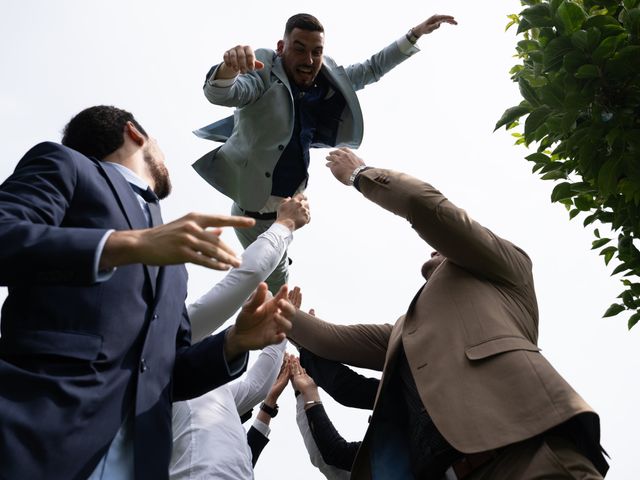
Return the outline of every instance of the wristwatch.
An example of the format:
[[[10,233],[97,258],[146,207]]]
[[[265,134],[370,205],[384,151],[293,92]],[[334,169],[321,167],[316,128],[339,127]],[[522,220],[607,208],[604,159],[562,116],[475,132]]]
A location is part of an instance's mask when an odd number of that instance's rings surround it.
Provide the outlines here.
[[[353,186],[355,180],[359,173],[361,173],[363,170],[368,169],[367,165],[361,165],[357,167],[356,167],[351,174],[348,180],[348,184],[349,186]]]
[[[419,37],[416,36],[413,31],[413,28],[410,28],[406,35],[407,40],[412,44],[416,44],[416,41],[417,43]]]
[[[277,416],[279,410],[278,409],[278,405],[276,404],[272,407],[262,402],[260,406],[260,409],[273,418]]]

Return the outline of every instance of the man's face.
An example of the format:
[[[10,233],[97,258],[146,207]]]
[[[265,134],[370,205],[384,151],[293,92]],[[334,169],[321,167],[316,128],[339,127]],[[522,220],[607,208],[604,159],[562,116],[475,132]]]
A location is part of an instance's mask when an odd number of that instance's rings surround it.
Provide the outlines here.
[[[430,259],[425,262],[422,267],[421,272],[425,280],[430,280],[429,279],[437,267],[442,263],[445,258],[439,252],[433,251],[431,255]]]
[[[290,81],[300,88],[305,89],[311,87],[322,66],[323,56],[324,36],[323,32],[303,30],[295,27],[284,39],[279,41],[277,47],[277,53],[282,58],[282,62],[286,73]]]
[[[146,165],[155,185],[154,190],[159,199],[165,199],[170,193],[172,188],[168,170],[165,164],[165,157],[154,138],[149,138],[146,143],[143,151],[144,159]]]

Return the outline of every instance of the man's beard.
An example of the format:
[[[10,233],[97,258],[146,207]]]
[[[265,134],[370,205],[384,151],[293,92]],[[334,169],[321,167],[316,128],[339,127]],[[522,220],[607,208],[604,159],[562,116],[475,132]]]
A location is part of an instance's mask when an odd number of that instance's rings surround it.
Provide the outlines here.
[[[159,199],[164,199],[170,194],[172,187],[168,170],[164,164],[157,161],[148,151],[144,151],[144,160],[147,165],[155,185],[154,192]]]

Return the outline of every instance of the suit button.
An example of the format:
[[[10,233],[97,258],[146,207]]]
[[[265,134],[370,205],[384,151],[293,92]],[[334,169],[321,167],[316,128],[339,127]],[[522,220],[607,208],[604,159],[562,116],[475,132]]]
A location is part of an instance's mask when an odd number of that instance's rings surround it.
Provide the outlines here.
[[[159,316],[158,314],[154,314],[152,317],[152,320],[156,320],[160,317]]]
[[[280,151],[283,151],[285,147],[283,146],[285,145],[279,145],[278,148]]]
[[[265,172],[265,176],[268,178],[272,177],[271,176],[271,173],[269,172]]]
[[[143,358],[142,357],[140,364],[140,372],[143,373],[148,369],[146,362],[147,361]]]

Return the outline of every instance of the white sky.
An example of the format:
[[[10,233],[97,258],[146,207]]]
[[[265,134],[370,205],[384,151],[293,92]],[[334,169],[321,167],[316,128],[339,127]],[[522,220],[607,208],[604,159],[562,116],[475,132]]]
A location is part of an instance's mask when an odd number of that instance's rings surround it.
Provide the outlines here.
[[[175,1],[2,0],[0,20],[0,84],[1,178],[8,176],[21,156],[36,142],[59,139],[61,129],[71,116],[89,105],[112,104],[132,111],[148,132],[157,137],[166,154],[175,192],[163,203],[164,219],[174,219],[192,210],[226,214],[232,203],[201,180],[189,165],[216,144],[196,138],[190,131],[229,114],[232,110],[208,104],[201,91],[204,76],[210,66],[220,61],[224,50],[239,43],[274,48],[290,15],[303,11],[314,14],[323,22],[326,32],[325,52],[344,65],[364,60],[434,12],[454,15],[461,25],[447,26],[418,42],[423,51],[359,94],[365,118],[365,137],[359,153],[369,164],[406,171],[433,184],[481,223],[524,248],[533,259],[540,311],[540,345],[549,360],[601,415],[603,444],[612,457],[609,479],[637,479],[635,431],[640,427],[638,396],[640,327],[627,333],[626,318],[601,319],[601,315],[623,289],[591,247],[592,235],[577,219],[570,223],[565,209],[548,201],[553,184],[536,179],[524,157],[528,152],[503,130],[491,133],[503,110],[521,101],[507,71],[514,63],[515,31],[504,32],[506,15],[521,10],[518,0],[483,2],[456,0],[379,2],[312,2],[301,0],[224,2],[199,0]],[[430,250],[404,222],[365,200],[358,193],[337,183],[324,166],[325,150],[313,151],[309,192],[313,222],[297,233],[292,249],[291,284],[302,286],[305,308],[314,307],[320,317],[339,323],[393,323],[405,310],[421,283],[420,267]],[[289,388],[280,400],[280,415],[272,422],[273,432],[256,468],[257,479],[323,478],[309,462],[294,420],[295,405]],[[337,405],[324,396],[329,415],[347,440],[361,440],[369,414]],[[190,266],[190,299],[199,296],[222,277],[221,273]],[[223,238],[241,250],[231,230]]]

